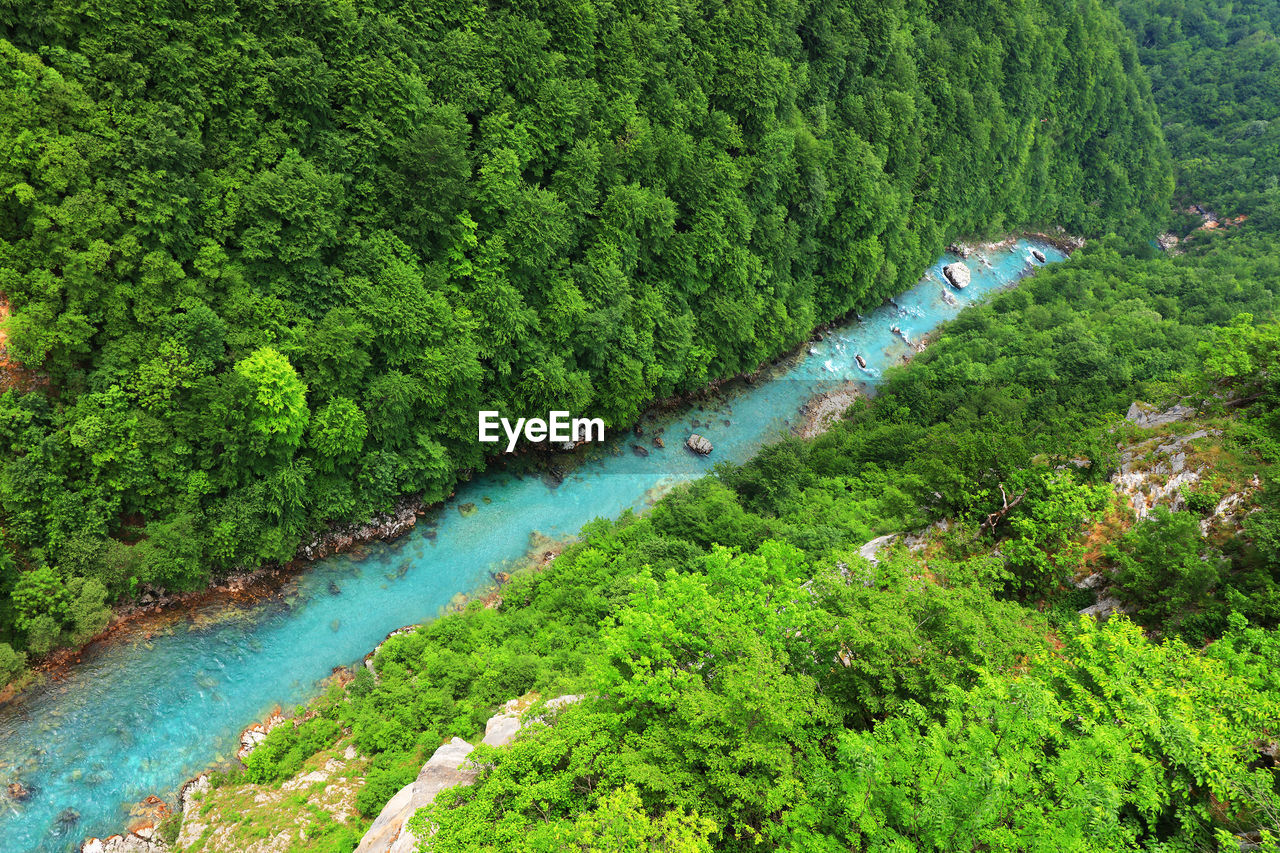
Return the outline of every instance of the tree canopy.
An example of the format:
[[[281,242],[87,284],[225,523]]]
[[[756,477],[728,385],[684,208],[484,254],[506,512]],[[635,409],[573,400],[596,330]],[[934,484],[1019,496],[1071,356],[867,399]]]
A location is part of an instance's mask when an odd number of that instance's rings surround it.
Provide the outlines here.
[[[815,325],[904,290],[952,237],[1059,223],[1075,233],[1145,235],[1170,195],[1169,163],[1146,80],[1115,14],[1094,0],[911,3],[781,2],[360,3],[113,0],[95,6],[16,0],[0,20],[0,134],[8,154],[0,168],[0,289],[10,304],[9,353],[40,379],[0,396],[0,496],[6,539],[27,568],[49,564],[67,579],[89,571],[115,596],[147,586],[192,587],[231,569],[289,557],[304,534],[332,522],[365,518],[409,494],[430,503],[450,493],[459,473],[483,464],[472,412],[495,407],[516,418],[566,408],[624,426],[649,402],[752,368],[801,341]]]

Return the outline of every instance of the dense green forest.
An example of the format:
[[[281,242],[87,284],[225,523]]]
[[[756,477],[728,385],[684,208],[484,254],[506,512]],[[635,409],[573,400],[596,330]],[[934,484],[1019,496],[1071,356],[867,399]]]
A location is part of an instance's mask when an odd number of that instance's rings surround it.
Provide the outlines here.
[[[406,495],[432,503],[483,460],[473,417],[479,407],[524,417],[558,407],[627,425],[647,403],[749,369],[800,342],[815,325],[904,290],[951,238],[1034,224],[1145,241],[1168,208],[1171,167],[1146,79],[1116,13],[1093,0],[966,2],[638,3],[583,0],[540,3],[108,2],[93,4],[14,0],[0,16],[0,132],[7,155],[0,164],[0,288],[13,314],[6,324],[11,388],[0,399],[0,505],[5,543],[0,568],[0,641],[35,652],[94,633],[105,621],[105,603],[149,589],[191,590],[228,571],[291,557],[303,536],[334,521],[364,519]]]
[[[1168,0],[1117,0],[1121,15],[1130,27],[1159,104],[1164,133],[1174,151],[1180,207],[1199,203],[1225,216],[1246,214],[1259,231],[1280,232],[1280,78],[1280,4],[1266,0],[1172,2]]]
[[[477,603],[383,644],[374,667],[313,703],[308,720],[277,728],[244,770],[219,778],[216,791],[281,784],[319,751],[350,742],[371,759],[356,806],[370,820],[444,739],[475,736],[497,704],[530,691],[588,696],[505,748],[475,753],[488,766],[473,786],[449,790],[415,819],[424,850],[568,851],[788,849],[802,851],[1280,851],[1280,444],[1280,270],[1275,3],[1118,2],[1151,76],[1179,181],[1171,221],[1185,251],[1167,255],[1122,236],[1109,236],[953,321],[936,341],[819,439],[786,441],[663,498],[648,515],[598,521],[550,565],[513,576],[496,608]],[[1148,437],[1185,442],[1204,472],[1176,509],[1158,505],[1140,521],[1110,483],[1124,453],[1141,465]],[[1196,406],[1195,419],[1147,431],[1121,418],[1134,399]],[[874,535],[920,529],[946,519],[921,552],[892,546],[872,565],[857,550]],[[1074,582],[1096,571],[1127,611],[1101,624],[1077,614],[1099,594]],[[331,822],[310,825],[309,849],[350,850],[363,827]],[[1244,223],[1204,229],[1202,216],[1181,213],[1193,203]],[[1247,502],[1235,520],[1216,515],[1221,499],[1236,494]],[[239,833],[265,833],[268,827],[242,815]]]
[[[478,754],[490,767],[474,786],[445,793],[419,821],[437,826],[429,850],[958,850],[1236,850],[1242,838],[1273,852],[1280,837],[1278,767],[1261,752],[1280,729],[1280,326],[1249,319],[1276,307],[1280,259],[1136,258],[1099,245],[972,310],[836,428],[813,441],[790,440],[671,494],[644,516],[597,522],[550,566],[514,575],[495,610],[481,602],[384,643],[374,665],[315,703],[306,722],[278,727],[241,772],[218,779],[219,791],[286,781],[315,752],[341,740],[372,758],[356,805],[370,819],[449,736],[474,737],[497,704],[529,691],[590,697],[507,747]],[[1203,401],[1204,415],[1176,430],[1221,429],[1210,468],[1179,512],[1158,511],[1138,523],[1108,483],[1119,450],[1143,432],[1116,423],[1133,398]],[[1076,615],[1096,594],[1071,582],[1091,571],[1111,572],[1134,621],[1116,615],[1103,628]],[[857,549],[876,534],[921,528],[940,517],[952,522],[922,553],[894,547],[869,565]],[[1255,473],[1267,484],[1243,526],[1202,533],[1222,494],[1247,486]],[[361,827],[333,822],[308,829],[309,849],[350,850]],[[997,520],[1002,488],[1025,499]],[[238,830],[250,837],[268,827],[248,819]]]

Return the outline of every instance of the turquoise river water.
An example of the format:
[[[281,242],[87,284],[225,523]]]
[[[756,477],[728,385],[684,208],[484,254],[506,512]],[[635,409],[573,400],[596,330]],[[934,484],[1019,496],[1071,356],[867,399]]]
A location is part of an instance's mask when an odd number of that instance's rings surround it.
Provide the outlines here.
[[[240,731],[278,705],[288,708],[308,699],[334,667],[357,662],[393,629],[436,617],[456,595],[484,587],[495,569],[525,555],[536,535],[561,538],[575,534],[587,521],[645,507],[670,486],[702,476],[718,461],[745,461],[763,444],[788,431],[806,400],[849,379],[873,385],[882,371],[910,351],[893,326],[915,342],[969,304],[1029,272],[1033,244],[1053,262],[1065,257],[1051,246],[1019,240],[1010,250],[989,253],[990,267],[971,256],[972,284],[961,292],[943,284],[941,266],[956,258],[943,257],[913,289],[771,369],[764,379],[646,422],[644,438],[616,432],[604,446],[590,449],[557,488],[538,477],[495,472],[476,478],[400,540],[321,561],[289,580],[277,596],[242,605],[220,602],[183,611],[150,638],[139,632],[97,644],[61,678],[0,709],[0,847],[11,852],[76,850],[83,837],[123,831],[131,806],[153,793],[172,802],[182,781],[235,752]],[[708,436],[716,449],[705,459],[684,449],[683,440],[692,431]],[[3,796],[4,786],[16,779],[32,793],[20,803]],[[649,436],[664,428],[666,449],[652,448]],[[464,517],[458,507],[472,502],[478,511]],[[629,449],[640,442],[650,451],[644,458]],[[868,361],[866,371],[855,363],[858,352]]]

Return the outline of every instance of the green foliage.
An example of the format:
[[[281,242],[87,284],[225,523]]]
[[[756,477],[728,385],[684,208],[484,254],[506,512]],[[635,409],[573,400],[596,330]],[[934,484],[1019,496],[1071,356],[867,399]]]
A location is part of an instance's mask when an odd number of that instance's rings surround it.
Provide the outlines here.
[[[390,761],[385,753],[370,769],[365,778],[365,784],[356,795],[356,808],[362,814],[368,817],[375,817],[389,800],[406,785],[414,781],[420,771],[422,763],[415,754],[393,753]]]
[[[40,614],[28,620],[26,630],[26,646],[29,651],[37,655],[42,655],[51,651],[58,643],[63,635],[59,620],[50,614]]]
[[[42,378],[0,395],[0,513],[23,562],[102,582],[112,597],[148,587],[194,589],[229,571],[291,556],[306,533],[331,522],[364,519],[407,494],[437,501],[485,460],[466,412],[495,407],[514,417],[567,408],[626,425],[646,404],[752,368],[798,344],[816,325],[904,290],[952,237],[1058,222],[1077,233],[1144,239],[1169,197],[1169,163],[1146,83],[1115,15],[1090,0],[917,4],[470,4],[358,9],[307,0],[296,6],[242,2],[187,8],[156,0],[91,7],[15,0],[0,26],[0,188],[0,288],[10,305],[9,354]],[[916,495],[897,486],[880,501],[908,516]],[[747,502],[754,510],[788,495],[767,490]],[[763,531],[743,527],[740,545],[759,546]],[[11,633],[11,614],[0,608],[0,633]]]
[[[1280,106],[1273,94],[1280,89],[1280,10],[1266,0],[1197,0],[1188,4],[1173,0],[1117,0],[1116,6],[1137,41],[1138,54],[1149,73],[1173,156],[1178,184],[1177,197],[1183,206],[1198,203],[1228,217],[1243,214],[1250,217],[1246,229],[1273,233],[1280,225]],[[1186,227],[1198,227],[1201,218],[1188,216]],[[1202,231],[1204,241],[1215,237]]]
[[[1165,507],[1156,507],[1148,518],[1136,525],[1111,551],[1116,567],[1116,581],[1125,598],[1137,605],[1137,617],[1142,624],[1179,634],[1195,626],[1193,637],[1202,638],[1204,633],[1202,612],[1224,569],[1221,558],[1201,538],[1198,518],[1189,512],[1172,513]]]
[[[12,602],[17,614],[15,622],[20,630],[29,630],[40,617],[48,617],[56,624],[67,618],[71,611],[71,600],[66,586],[51,567],[43,566],[22,574],[12,589]]]
[[[1076,482],[1074,478],[1063,472],[1046,473],[1032,470],[1023,480],[1032,481],[1024,488],[1025,506],[1010,518],[1011,537],[1003,546],[1017,591],[1026,596],[1049,594],[1072,579],[1082,563],[1083,548],[1076,540],[1085,523],[1091,521],[1105,507],[1110,490],[1109,486],[1093,486]]]
[[[806,849],[929,850],[1080,850],[1191,849],[1211,845],[1218,829],[1234,832],[1277,806],[1274,771],[1254,768],[1253,733],[1276,724],[1275,693],[1258,691],[1249,673],[1263,659],[1248,652],[1229,662],[1194,653],[1180,643],[1151,644],[1134,625],[1117,618],[1102,629],[1087,626],[1060,655],[1041,660],[1023,680],[988,679],[968,692],[953,692],[948,713],[940,718],[912,710],[866,731],[842,734],[836,760],[822,780],[837,790],[826,810],[798,817],[796,829],[808,833]],[[803,825],[803,816],[818,821],[812,828]],[[1274,842],[1276,827],[1262,824]]]
[[[711,821],[678,811],[669,811],[655,819],[645,810],[635,787],[627,786],[605,796],[595,810],[580,814],[572,822],[545,825],[535,828],[517,849],[534,853],[571,850],[586,853],[625,853],[636,850],[652,850],[670,853],[709,853],[712,849],[707,837],[716,829]]]
[[[1183,487],[1182,494],[1184,500],[1189,511],[1203,516],[1211,514],[1218,504],[1221,496],[1210,489],[1205,488]]]
[[[26,662],[26,656],[22,652],[16,651],[7,643],[0,643],[0,683],[7,683],[11,678],[20,673],[24,669]]]
[[[250,753],[245,762],[245,780],[259,784],[278,781],[296,775],[307,758],[336,741],[341,732],[341,726],[337,721],[325,716],[315,716],[298,724],[288,721],[273,728],[264,740]]]
[[[103,583],[95,578],[74,578],[66,585],[71,601],[68,610],[73,642],[82,643],[96,635],[106,628],[110,620],[111,611],[106,602],[109,593]]]
[[[251,429],[267,437],[270,441],[294,448],[300,441],[309,416],[305,400],[306,388],[287,359],[271,347],[262,347],[235,365],[235,369],[248,383],[252,399],[249,424]],[[332,428],[327,422],[321,429]]]

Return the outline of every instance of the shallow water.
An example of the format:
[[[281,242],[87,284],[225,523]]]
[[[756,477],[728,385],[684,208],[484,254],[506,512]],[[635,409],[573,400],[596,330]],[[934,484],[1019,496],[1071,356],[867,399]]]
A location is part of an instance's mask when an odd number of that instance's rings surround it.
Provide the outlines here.
[[[355,663],[395,628],[437,616],[457,594],[483,587],[494,570],[525,555],[538,535],[557,538],[573,535],[588,521],[643,507],[671,486],[703,475],[718,461],[745,461],[763,444],[787,432],[807,399],[850,379],[871,384],[909,350],[894,326],[916,341],[974,301],[1016,280],[1027,270],[1033,244],[1053,262],[1065,257],[1051,246],[1020,240],[1010,251],[989,254],[992,270],[971,256],[972,284],[962,292],[942,284],[941,259],[917,286],[867,316],[829,334],[772,371],[768,379],[645,423],[643,437],[617,432],[605,447],[593,448],[556,489],[539,477],[494,473],[477,478],[400,541],[370,547],[359,559],[343,556],[320,561],[268,601],[242,605],[223,603],[185,610],[150,639],[134,635],[92,648],[64,679],[37,690],[0,712],[0,846],[7,851],[74,850],[85,836],[122,832],[132,806],[152,793],[172,801],[181,782],[238,749],[238,732],[279,705],[288,708],[308,699],[334,667]],[[682,443],[691,431],[708,436],[716,449],[706,459],[687,452]],[[33,792],[28,800],[16,804],[3,795],[3,786],[16,779]],[[59,817],[69,807],[80,813],[78,821],[60,824]],[[664,429],[665,450],[651,446],[657,430]],[[478,509],[465,517],[458,508],[468,502]],[[637,443],[649,451],[645,458],[630,450]],[[856,366],[857,352],[867,361],[867,371]]]

